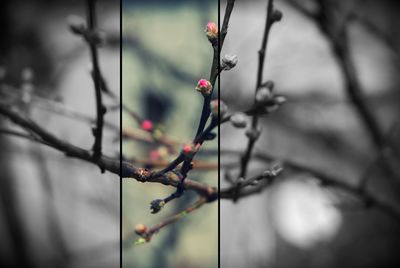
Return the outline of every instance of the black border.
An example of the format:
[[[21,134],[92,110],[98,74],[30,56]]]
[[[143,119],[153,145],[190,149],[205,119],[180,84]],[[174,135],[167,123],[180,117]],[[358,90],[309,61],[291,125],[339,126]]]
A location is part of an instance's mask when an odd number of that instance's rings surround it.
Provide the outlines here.
[[[119,0],[120,6],[120,41],[120,82],[119,80],[120,86],[120,169],[122,172],[122,118],[122,75],[123,71],[122,66],[122,46],[123,42],[122,37],[122,17],[123,13],[122,12],[123,0]],[[120,250],[120,259],[119,264],[120,262],[120,268],[122,268],[122,256],[123,250],[122,243],[123,241],[122,236],[123,238],[122,229],[122,173],[121,171],[120,178],[120,246],[119,244]]]
[[[219,197],[220,193],[220,159],[221,153],[220,155],[221,137],[220,124],[218,124],[218,168],[217,172],[218,180],[218,201],[217,199],[218,205],[218,267],[220,267],[221,266],[220,249],[221,244],[220,243],[221,237],[220,232],[221,228],[220,221],[221,214],[220,199]],[[220,25],[221,9],[221,0],[218,0],[218,18],[219,34],[221,31],[220,32],[221,23]],[[217,78],[218,88],[218,101],[220,101],[221,83],[221,76],[220,74]],[[220,53],[221,49],[220,48],[221,42],[220,33],[218,36],[218,51],[219,63],[220,61]],[[218,65],[218,70],[221,75],[220,66],[221,65]],[[219,117],[219,121],[221,120],[220,116],[221,112],[219,111],[218,115]],[[219,104],[219,110],[221,106]]]

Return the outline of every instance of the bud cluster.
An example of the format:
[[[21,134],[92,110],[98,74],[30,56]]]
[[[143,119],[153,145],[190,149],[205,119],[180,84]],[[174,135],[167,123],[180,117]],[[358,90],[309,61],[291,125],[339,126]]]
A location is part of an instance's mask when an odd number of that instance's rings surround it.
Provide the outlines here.
[[[265,106],[265,111],[269,113],[277,110],[280,106],[286,102],[286,98],[283,96],[274,94],[274,83],[271,81],[267,81],[267,82],[263,84],[258,88],[256,93],[255,100],[258,105]]]

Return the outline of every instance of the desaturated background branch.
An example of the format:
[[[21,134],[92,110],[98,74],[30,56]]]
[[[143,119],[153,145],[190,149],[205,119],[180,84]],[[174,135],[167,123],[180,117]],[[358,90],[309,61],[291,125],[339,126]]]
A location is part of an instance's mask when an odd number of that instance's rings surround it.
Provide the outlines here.
[[[398,128],[399,101],[397,72],[398,68],[398,21],[395,14],[399,7],[394,1],[384,1],[377,3],[373,1],[281,1],[277,0],[274,5],[284,13],[282,22],[272,28],[267,51],[267,65],[264,73],[265,79],[275,81],[275,91],[287,97],[288,101],[282,108],[260,121],[262,132],[249,167],[249,178],[253,178],[278,162],[283,163],[284,173],[271,183],[264,182],[247,191],[259,194],[241,200],[236,204],[222,200],[221,207],[221,255],[223,267],[266,267],[374,267],[387,264],[393,265],[400,262],[393,250],[399,243],[399,170],[398,147],[400,143]],[[248,110],[253,103],[258,45],[262,38],[267,1],[236,2],[223,54],[237,54],[239,62],[235,69],[225,73],[221,80],[221,98],[229,106],[229,113]],[[244,131],[234,131],[230,123],[226,122],[221,129],[222,152],[236,152],[223,154],[221,159],[223,186],[229,186],[240,173],[235,168],[247,143]]]
[[[3,239],[0,244],[0,262],[2,267],[110,267],[119,262],[119,175],[109,173],[101,174],[91,150],[94,140],[91,129],[96,117],[95,93],[91,72],[91,60],[87,43],[69,30],[69,22],[85,19],[85,2],[78,1],[1,1],[2,38],[0,52],[1,86],[1,138],[2,149],[0,162],[3,172],[1,178],[0,234]],[[98,59],[100,68],[105,75],[104,79],[117,99],[119,90],[119,45],[111,40],[119,31],[119,2],[97,0],[96,5],[97,27],[106,37],[105,43],[99,48]],[[115,99],[104,95],[103,102],[109,110],[105,117],[105,125],[102,137],[102,153],[109,156],[104,158],[113,172],[119,173],[119,132],[119,109],[111,109],[115,104]]]

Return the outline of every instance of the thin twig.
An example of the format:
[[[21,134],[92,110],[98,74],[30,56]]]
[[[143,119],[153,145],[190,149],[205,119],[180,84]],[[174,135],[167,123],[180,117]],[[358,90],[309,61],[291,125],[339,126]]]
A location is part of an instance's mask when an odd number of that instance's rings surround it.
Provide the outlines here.
[[[387,215],[400,222],[400,210],[393,205],[370,192],[366,189],[361,189],[358,184],[353,185],[344,179],[340,179],[317,169],[299,163],[292,160],[281,158],[280,161],[285,168],[285,172],[291,170],[297,173],[308,173],[321,182],[321,186],[340,189],[362,200],[367,207],[374,207]],[[240,198],[241,198],[261,192],[265,188],[270,185],[268,181],[263,182],[265,183],[261,183],[255,187],[250,188],[246,191],[240,191]],[[232,192],[232,187],[220,190],[220,199],[233,199],[236,197]],[[271,162],[277,159],[273,156],[265,153],[255,152],[254,157],[263,161]],[[220,153],[227,154],[240,155],[240,151],[230,150],[225,150]],[[258,178],[259,175],[253,178]]]
[[[227,0],[227,5],[225,11],[225,13],[222,26],[221,28],[221,32],[219,44],[219,51],[221,52],[226,36],[228,32],[228,27],[230,18],[234,7],[235,1],[236,0]]]
[[[101,80],[102,82],[100,71],[98,53],[97,49],[97,45],[93,39],[87,39],[89,46],[91,56],[93,71],[93,80],[95,89],[96,103],[96,111],[97,115],[96,126],[93,131],[95,139],[93,146],[93,157],[94,161],[98,161],[101,157],[102,153],[102,142],[104,119],[104,114],[106,113],[106,109],[102,102],[102,89]],[[89,31],[93,33],[96,29],[96,23],[95,0],[87,0],[87,23]],[[99,161],[99,166],[102,172],[106,169],[102,166]]]
[[[231,15],[235,0],[228,0],[226,11],[224,16],[223,25],[222,29],[223,33],[220,33],[217,44],[212,46],[213,48],[213,59],[211,67],[210,76],[209,80],[214,90],[217,78],[220,73],[220,52],[222,48],[225,37],[227,33],[227,29]],[[199,142],[199,137],[203,131],[205,127],[207,120],[209,117],[211,112],[210,110],[210,106],[212,95],[212,93],[204,97],[202,110],[200,119],[198,127],[193,142],[202,144],[202,142]],[[181,169],[182,179],[183,183],[188,173],[191,168],[191,162],[195,155],[189,159],[186,159],[183,164]],[[179,197],[183,192],[183,188],[178,187],[176,194]],[[216,128],[217,125],[215,119],[210,125],[214,123]]]
[[[100,163],[106,170],[123,178],[131,178],[141,182],[145,182],[158,183],[174,187],[178,187],[180,180],[176,178],[173,174],[168,173],[157,176],[143,168],[137,168],[127,161],[122,161],[122,164],[119,159],[115,159],[102,155],[98,161],[94,160],[90,151],[71,144],[58,138],[44,129],[32,120],[25,118],[18,113],[3,105],[0,105],[0,114],[10,119],[14,123],[31,133],[40,138],[40,143],[48,146],[64,153],[68,157],[80,159],[95,164]],[[184,189],[194,191],[210,200],[216,200],[218,192],[216,188],[188,179],[183,184]],[[16,137],[29,138],[22,135],[17,135]]]
[[[107,170],[111,172],[116,174],[120,174],[120,160],[109,158],[111,157],[101,156],[99,160],[94,160],[90,151],[76,146],[69,143],[65,141],[60,139],[54,135],[47,131],[32,120],[24,117],[17,112],[12,110],[10,107],[4,105],[0,105],[0,114],[10,119],[12,122],[28,131],[29,132],[34,134],[40,138],[42,143],[47,145],[62,152],[69,157],[77,158],[96,164],[100,164]]]
[[[207,199],[203,197],[200,197],[196,202],[186,209],[181,212],[170,217],[157,224],[152,227],[147,231],[141,234],[141,238],[137,239],[135,242],[136,245],[146,243],[144,242],[149,242],[154,234],[158,233],[161,229],[179,220],[198,209],[206,203],[207,203]],[[124,248],[128,247],[131,243],[131,237],[134,235],[130,234],[132,235],[128,235],[127,239],[125,239],[124,244]]]
[[[267,6],[267,13],[265,23],[265,27],[263,36],[260,50],[258,52],[258,67],[256,85],[255,91],[256,95],[261,86],[263,82],[263,75],[267,44],[268,44],[268,39],[271,27],[276,21],[273,17],[274,9],[273,0],[269,0]],[[259,135],[248,135],[248,141],[247,148],[241,159],[241,166],[239,174],[239,178],[245,178],[247,174],[248,164],[250,160],[252,151],[257,140]],[[257,113],[252,116],[251,131],[258,134],[258,123],[259,117]],[[240,183],[238,183],[237,190],[239,191],[240,187]],[[253,102],[256,103],[256,100]]]

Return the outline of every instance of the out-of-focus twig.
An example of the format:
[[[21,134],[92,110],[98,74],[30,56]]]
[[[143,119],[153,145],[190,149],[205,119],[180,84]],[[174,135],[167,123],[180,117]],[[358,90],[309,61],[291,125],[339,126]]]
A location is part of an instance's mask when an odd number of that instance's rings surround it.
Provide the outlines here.
[[[141,237],[135,241],[135,244],[141,244],[150,241],[153,235],[157,233],[163,228],[179,220],[198,209],[206,203],[207,203],[207,199],[203,197],[200,197],[196,202],[186,209],[181,212],[166,219],[150,228],[150,229],[140,233],[136,230],[136,234],[137,232]],[[124,246],[126,247],[128,246],[132,243],[130,239],[126,239],[124,242]]]
[[[278,160],[285,167],[285,171],[292,171],[298,173],[304,173],[309,174],[314,178],[320,181],[322,187],[336,188],[346,192],[358,198],[363,201],[366,207],[375,208],[383,212],[387,215],[400,222],[400,210],[395,206],[387,201],[357,184],[350,184],[347,180],[338,178],[325,172],[312,167],[301,164],[292,160],[282,158]],[[240,190],[240,197],[248,196],[261,191],[270,185],[270,180],[265,181],[254,187],[250,188],[246,191]],[[255,152],[254,157],[263,161],[271,162],[277,160],[275,157],[266,153]],[[220,198],[225,199],[231,199],[235,197],[232,194],[232,187],[225,189],[221,189],[220,194]],[[223,150],[221,154],[240,155],[240,151],[230,150]],[[259,178],[259,176],[255,176],[253,180]],[[364,181],[363,177],[361,177],[359,181]],[[250,182],[247,186],[252,184]]]
[[[255,92],[254,102],[256,105],[256,97],[257,93],[261,88],[263,82],[263,78],[264,66],[269,35],[272,25],[281,19],[276,16],[282,16],[279,10],[274,10],[273,0],[269,0],[267,6],[267,13],[265,23],[265,27],[260,50],[258,52],[258,65],[256,85]],[[240,180],[246,178],[247,172],[248,164],[250,160],[252,151],[257,140],[260,134],[258,127],[259,114],[255,114],[252,116],[251,131],[254,135],[248,135],[248,143],[244,154],[241,159],[239,177]],[[241,190],[240,189],[240,181],[237,187],[237,191]]]
[[[102,99],[102,80],[100,71],[98,53],[97,49],[97,45],[98,45],[94,39],[86,39],[89,46],[92,63],[93,73],[92,71],[95,90],[96,102],[96,110],[97,116],[95,129],[93,129],[93,133],[95,140],[93,146],[93,157],[94,161],[98,161],[101,171],[104,172],[105,170],[104,166],[102,166],[100,160],[102,153],[102,142],[104,119],[104,115],[106,112],[106,108],[103,104]],[[96,19],[95,0],[87,0],[87,22],[88,30],[92,32],[96,31],[97,23]]]

